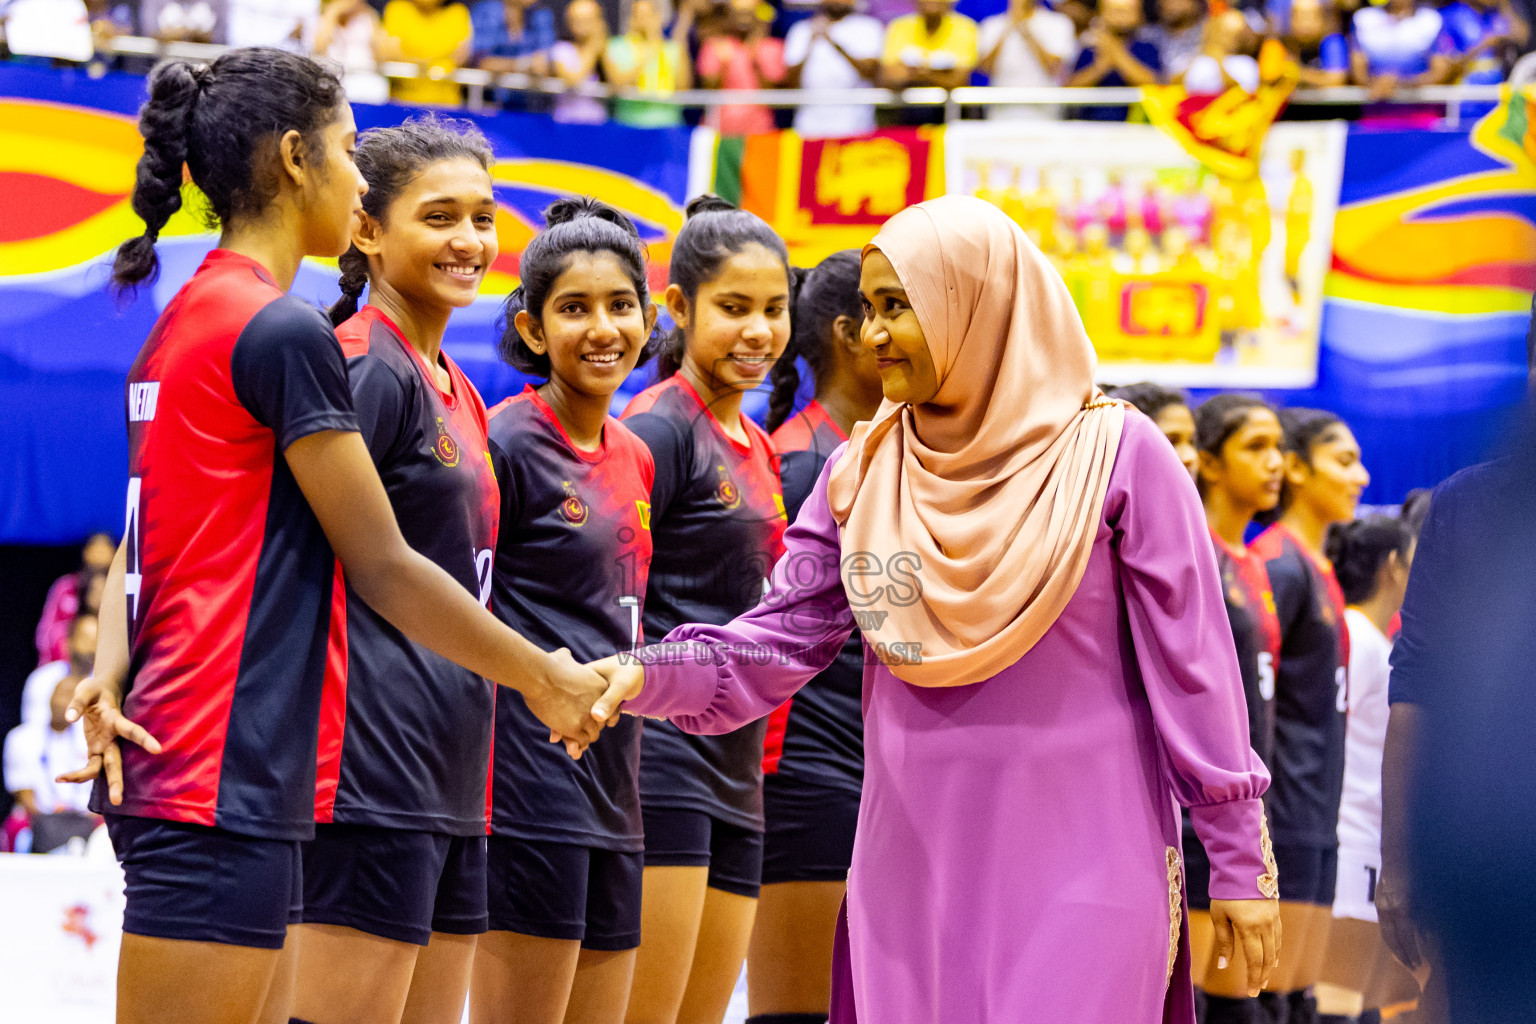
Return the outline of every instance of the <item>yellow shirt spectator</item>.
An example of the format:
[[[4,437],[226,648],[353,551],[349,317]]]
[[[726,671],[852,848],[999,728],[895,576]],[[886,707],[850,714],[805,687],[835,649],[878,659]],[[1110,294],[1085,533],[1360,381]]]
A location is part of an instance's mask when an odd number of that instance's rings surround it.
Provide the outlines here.
[[[900,17],[892,21],[887,28],[882,64],[891,70],[904,69],[913,79],[923,79],[910,84],[928,84],[927,78],[956,76],[954,84],[962,84],[978,61],[978,26],[974,20],[950,10],[938,18],[936,30],[929,31],[930,20],[921,13]]]
[[[468,59],[472,44],[472,25],[468,8],[460,3],[445,3],[441,0],[391,0],[385,7],[382,25],[385,33],[393,39],[397,48],[392,56],[400,60],[451,72]],[[392,96],[407,103],[457,106],[461,101],[461,88],[453,82],[418,78],[392,82]]]

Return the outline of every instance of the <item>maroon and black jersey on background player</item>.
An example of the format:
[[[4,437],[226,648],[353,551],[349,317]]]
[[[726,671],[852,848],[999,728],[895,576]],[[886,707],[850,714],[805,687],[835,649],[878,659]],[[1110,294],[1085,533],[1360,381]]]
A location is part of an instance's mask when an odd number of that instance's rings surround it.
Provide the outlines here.
[[[125,588],[131,647],[124,713],[145,727],[164,747],[158,756],[123,743],[124,798],[120,807],[108,807],[100,785],[93,797],[98,810],[214,826],[258,837],[299,840],[312,836],[317,727],[331,613],[334,554],[283,458],[288,445],[317,432],[358,430],[343,355],[329,324],[318,310],[285,294],[263,267],[245,256],[216,248],[164,310],[126,378],[129,457]]]
[[[652,549],[649,523],[654,464],[649,448],[616,418],[607,420],[599,450],[586,452],[573,445],[552,409],[533,388],[493,409],[489,443],[501,491],[501,524],[493,583],[493,608],[503,621],[545,651],[566,647],[582,663],[631,650],[642,641],[641,616]],[[530,713],[521,695],[504,687],[498,694],[490,813],[492,834],[623,851],[643,850],[638,781],[641,722],[627,714],[575,760],[548,739],[549,729]]]
[[[315,820],[469,836],[485,834],[485,797],[494,708],[494,683],[411,641],[364,603],[342,580],[338,566],[337,619],[321,714],[319,768],[314,806]],[[368,305],[338,329],[360,426],[406,543],[447,572],[483,603],[488,603],[499,510],[497,487],[488,452],[486,410],[477,391],[447,354],[439,356],[449,375],[451,391],[441,391],[432,370],[382,311]]]
[[[1344,775],[1347,697],[1348,636],[1343,595],[1330,565],[1310,555],[1286,527],[1276,523],[1252,542],[1252,550],[1264,560],[1272,588],[1281,636],[1280,657],[1276,675],[1274,741],[1269,765],[1273,780],[1267,796],[1275,842],[1324,848],[1337,845],[1337,824]]]
[[[1273,746],[1276,667],[1280,659],[1280,626],[1264,561],[1255,551],[1231,546],[1212,530],[1211,534],[1223,587],[1225,604],[1234,639],[1248,709],[1251,745],[1265,763],[1269,764]]]
[[[861,792],[863,772],[862,689],[864,658],[863,636],[855,630],[833,663],[769,716],[763,762],[764,773],[857,793]],[[787,515],[792,522],[817,481],[829,457],[848,438],[820,404],[814,401],[784,424],[771,436],[781,455],[780,470]]]
[[[722,624],[755,606],[764,594],[765,582],[781,552],[785,520],[777,457],[767,433],[743,415],[740,421],[750,441],[744,445],[729,436],[680,372],[640,393],[626,409],[623,420],[649,447],[655,460],[651,521],[654,550],[642,618],[646,635],[656,642],[677,626],[692,622]],[[723,736],[692,736],[666,721],[645,721],[642,740],[641,800],[649,806],[700,811],[732,825],[759,831],[763,829],[761,773],[766,717]]]

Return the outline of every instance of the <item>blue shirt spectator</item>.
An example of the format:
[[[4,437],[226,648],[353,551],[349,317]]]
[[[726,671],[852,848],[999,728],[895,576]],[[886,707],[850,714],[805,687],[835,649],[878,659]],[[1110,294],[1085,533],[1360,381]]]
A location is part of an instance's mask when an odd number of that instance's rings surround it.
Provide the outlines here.
[[[1459,0],[1441,9],[1443,27],[1437,43],[1437,55],[1447,60],[1450,80],[1467,84],[1499,84],[1506,78],[1502,51],[1510,42],[1522,46],[1527,36],[1527,28],[1515,13],[1502,4],[1478,0]]]
[[[543,75],[548,70],[547,57],[557,38],[554,12],[542,2],[527,2],[523,0],[481,0],[470,8],[473,33],[473,61],[478,67],[497,72],[520,71]],[[535,57],[543,57],[544,61],[535,61]]]
[[[1142,23],[1141,0],[1102,0],[1098,17],[1083,38],[1083,46],[1077,58],[1067,84],[1079,87],[1099,86],[1110,87],[1138,86],[1159,83],[1164,67],[1157,45],[1137,35]],[[1125,121],[1128,115],[1128,108],[1123,106],[1083,107],[1075,116],[1088,120]]]

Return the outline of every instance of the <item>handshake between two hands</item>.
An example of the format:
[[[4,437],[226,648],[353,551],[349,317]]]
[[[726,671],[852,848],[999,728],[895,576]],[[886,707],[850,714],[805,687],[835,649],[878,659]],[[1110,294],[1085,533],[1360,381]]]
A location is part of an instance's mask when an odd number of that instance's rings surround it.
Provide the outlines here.
[[[550,741],[563,743],[571,757],[578,758],[606,727],[617,724],[623,703],[637,696],[644,682],[644,668],[638,659],[628,654],[619,654],[585,665],[577,663],[566,648],[548,654],[542,675],[521,691],[531,712],[550,728]],[[121,713],[122,693],[119,680],[93,676],[80,682],[66,714],[67,721],[82,721],[89,754],[86,766],[59,776],[57,782],[86,783],[105,775],[110,804],[121,805],[123,788],[120,740],[130,742],[153,754],[162,753],[162,746],[149,732]]]
[[[602,729],[618,723],[623,703],[637,697],[644,682],[644,668],[638,659],[628,654],[614,655],[586,665],[579,665],[563,647],[549,655],[549,672],[542,685],[523,691],[524,700],[531,712],[550,728],[550,742],[563,742],[571,757],[579,759],[585,748],[597,739]]]

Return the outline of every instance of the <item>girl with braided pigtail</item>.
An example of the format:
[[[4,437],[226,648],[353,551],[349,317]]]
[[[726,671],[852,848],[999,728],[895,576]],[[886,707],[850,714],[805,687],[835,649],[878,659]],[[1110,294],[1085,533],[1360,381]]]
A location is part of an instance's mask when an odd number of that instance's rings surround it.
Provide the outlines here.
[[[590,709],[603,687],[594,673],[540,652],[494,619],[457,580],[406,545],[359,429],[342,351],[322,313],[286,294],[305,256],[334,257],[345,251],[365,184],[351,157],[357,130],[338,78],[313,60],[272,49],[227,51],[204,70],[176,61],[155,68],[139,125],[146,140],[132,203],[146,230],[119,248],[112,275],[118,290],[130,291],[158,274],[155,240],[180,205],[184,166],[222,231],[219,244],[166,306],[127,377],[129,480],[125,536],[108,576],[95,674],[78,687],[69,714],[84,721],[91,759],[67,781],[98,780],[92,806],[104,814],[127,885],[116,1004],[119,1024],[267,1024],[288,1020],[293,976],[289,930],[303,907],[301,842],[314,834],[316,754],[338,559],[351,586],[401,633],[495,681],[515,683],[576,752],[599,731]]]

